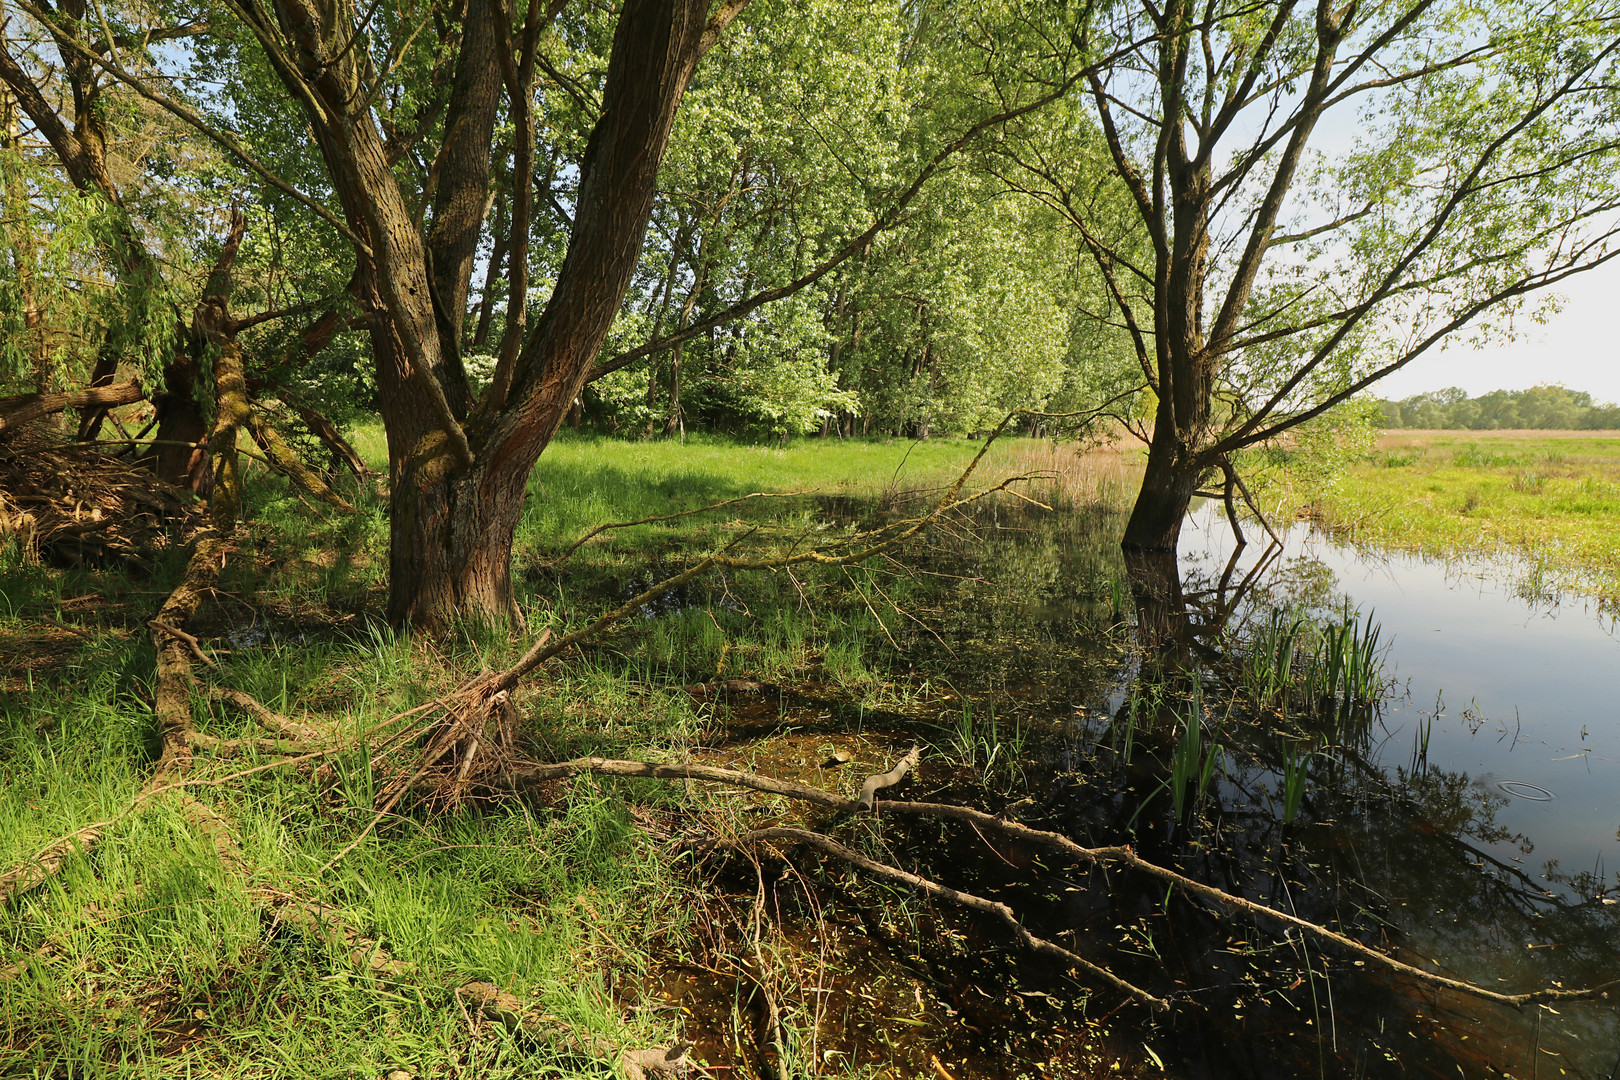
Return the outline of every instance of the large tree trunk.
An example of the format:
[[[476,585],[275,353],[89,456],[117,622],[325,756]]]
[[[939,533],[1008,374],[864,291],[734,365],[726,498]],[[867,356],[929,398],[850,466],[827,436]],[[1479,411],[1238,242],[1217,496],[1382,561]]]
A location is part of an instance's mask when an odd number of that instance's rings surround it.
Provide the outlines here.
[[[522,513],[528,470],[494,469],[482,461],[470,476],[453,475],[431,484],[409,484],[395,493],[391,508],[389,621],[395,625],[439,629],[460,617],[494,622],[522,622],[512,591],[510,568],[512,545]]]
[[[627,0],[617,24],[601,115],[586,151],[571,240],[552,297],[516,361],[508,406],[473,416],[468,434],[478,456],[471,469],[457,468],[447,453],[409,439],[395,440],[401,417],[388,425],[394,481],[389,619],[396,624],[437,630],[464,616],[502,621],[516,617],[510,574],[511,549],[531,471],[581,391],[635,270],[652,207],[658,170],[680,100],[697,62],[707,12],[705,0]]]
[[[486,198],[493,94],[487,55],[462,55],[445,125],[434,234],[425,244],[365,101],[360,63],[352,49],[354,4],[274,0],[274,19],[251,3],[244,7],[266,40],[285,40],[291,52],[271,56],[285,84],[301,99],[355,239],[376,368],[380,407],[389,441],[391,494],[390,621],[436,631],[465,616],[505,621],[514,615],[509,562],[529,473],[578,395],[625,294],[639,257],[674,115],[704,44],[706,0],[625,0],[618,19],[598,120],[583,158],[572,236],[549,303],[520,351],[503,347],[493,389],[473,409],[456,355],[473,249]],[[490,0],[475,0],[462,49],[480,50],[486,31],[508,61]],[[510,260],[516,281],[526,263],[516,204]]]
[[[173,361],[164,366],[164,389],[153,396],[157,422],[155,440],[149,459],[156,474],[166,481],[202,495],[208,495],[209,473],[208,457],[205,441],[210,429],[197,394],[201,370],[196,353],[207,346],[202,340],[192,339],[184,342]],[[100,414],[90,411],[85,412],[87,420],[105,414],[103,409]]]
[[[1189,449],[1168,425],[1162,424],[1154,431],[1143,480],[1122,540],[1122,546],[1129,552],[1175,552],[1181,527],[1190,507],[1201,471],[1190,459]]]

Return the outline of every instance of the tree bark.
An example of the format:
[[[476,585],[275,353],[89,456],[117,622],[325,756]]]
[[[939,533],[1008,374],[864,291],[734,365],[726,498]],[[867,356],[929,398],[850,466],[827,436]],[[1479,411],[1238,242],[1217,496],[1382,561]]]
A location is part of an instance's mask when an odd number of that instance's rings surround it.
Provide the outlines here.
[[[67,408],[107,408],[130,404],[144,399],[145,394],[138,381],[133,381],[71,393],[47,394],[35,393],[0,399],[0,438],[40,417],[61,411]]]
[[[678,105],[697,62],[706,13],[704,0],[626,0],[615,32],[600,117],[587,146],[571,239],[552,297],[515,361],[507,407],[474,416],[469,437],[479,451],[471,469],[453,469],[444,455],[396,455],[392,423],[389,440],[396,473],[391,521],[389,618],[394,623],[436,631],[461,616],[503,621],[518,616],[511,589],[510,556],[531,471],[581,391],[635,270],[651,212],[658,171]]]
[[[447,113],[447,131],[437,159],[432,221],[426,242],[431,258],[433,297],[440,347],[440,368],[434,371],[457,418],[465,418],[470,406],[469,388],[461,360],[461,341],[478,241],[489,202],[492,133],[500,87],[494,35],[499,31],[493,0],[469,0]]]
[[[572,235],[551,298],[521,349],[503,349],[494,387],[467,415],[457,405],[468,397],[456,353],[454,295],[432,299],[453,270],[465,304],[465,272],[458,259],[469,232],[450,230],[426,244],[387,157],[364,93],[365,74],[352,48],[354,3],[274,0],[273,15],[248,0],[247,13],[281,80],[303,106],[357,245],[382,413],[389,442],[391,494],[390,621],[436,632],[462,616],[505,621],[514,616],[509,559],[530,473],[578,394],[622,301],[639,258],[656,190],[657,173],[679,103],[701,52],[708,14],[705,0],[626,0],[618,16],[598,120],[584,155]],[[483,57],[462,55],[445,123],[448,143],[440,157],[442,216],[436,212],[435,228],[481,215],[487,197],[490,135],[482,111],[492,100]],[[493,58],[510,67],[509,23],[488,0],[471,0],[492,19]],[[525,260],[516,204],[509,262],[516,279]],[[470,25],[461,48],[475,49],[480,31]],[[527,169],[519,169],[515,184],[527,184]]]

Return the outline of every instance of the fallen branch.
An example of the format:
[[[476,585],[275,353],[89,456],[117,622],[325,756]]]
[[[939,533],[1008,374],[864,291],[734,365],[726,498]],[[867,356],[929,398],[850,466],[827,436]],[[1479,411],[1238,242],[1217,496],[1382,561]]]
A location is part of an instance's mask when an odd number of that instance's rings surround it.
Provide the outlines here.
[[[1552,987],[1516,994],[1506,994],[1424,970],[1390,956],[1318,924],[1215,888],[1141,858],[1127,846],[1088,848],[1059,833],[1036,829],[973,808],[937,803],[886,801],[876,804],[879,813],[901,813],[950,818],[967,822],[1027,842],[1053,848],[1086,863],[1121,865],[1159,879],[1227,909],[1239,910],[1256,917],[1278,922],[1386,968],[1428,984],[1520,1009],[1541,1002],[1601,998],[1620,986],[1620,979],[1585,989],[1568,990]]]
[[[555,568],[567,560],[579,548],[600,534],[610,530],[663,522],[683,517],[706,513],[753,500],[799,497],[809,492],[788,492],[782,493],[756,492],[747,495],[687,510],[629,521],[612,522],[596,526],[584,534],[560,554],[551,560],[543,561],[540,565],[547,569]]]
[[[1123,845],[1090,849],[1058,833],[1037,829],[969,807],[938,803],[883,800],[871,803],[877,815],[899,813],[955,819],[1029,843],[1053,848],[1084,862],[1125,866],[1149,875],[1217,905],[1282,924],[1387,969],[1431,985],[1516,1008],[1543,1002],[1600,999],[1620,986],[1620,979],[1584,989],[1545,988],[1517,994],[1508,994],[1433,973],[1390,956],[1321,925],[1218,889],[1145,860]],[[541,781],[584,774],[670,780],[695,780],[775,794],[850,815],[866,811],[860,797],[852,799],[801,783],[705,765],[644,762],[591,757],[521,769],[512,773],[512,782],[520,787]]]
[[[200,642],[196,637],[181,629],[153,619],[148,622],[149,628],[158,633],[169,635],[188,647],[194,656],[210,668],[218,669],[218,663],[203,650]]]
[[[519,789],[541,782],[587,774],[632,778],[703,781],[759,791],[815,804],[840,812],[855,813],[861,809],[860,801],[793,781],[782,780],[743,771],[696,764],[672,764],[587,757],[554,764],[535,765],[512,771],[509,778],[511,785]]]
[[[69,408],[107,408],[131,404],[144,399],[146,395],[138,380],[69,393],[47,394],[34,393],[0,399],[0,436],[39,418]]]
[[[912,873],[871,859],[819,833],[796,828],[770,827],[745,832],[732,839],[715,841],[714,846],[742,848],[754,842],[786,841],[808,845],[848,863],[869,875],[905,885],[966,908],[994,916],[1006,924],[1025,948],[1057,958],[1094,976],[1157,1012],[1168,1012],[1172,1003],[1146,991],[1076,954],[1032,933],[1006,904],[949,887]]]

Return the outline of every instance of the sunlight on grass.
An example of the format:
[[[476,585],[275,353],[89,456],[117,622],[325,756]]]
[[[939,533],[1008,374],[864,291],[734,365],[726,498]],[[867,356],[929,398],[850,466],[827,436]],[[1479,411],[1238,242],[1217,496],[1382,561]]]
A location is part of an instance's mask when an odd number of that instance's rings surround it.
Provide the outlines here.
[[[1406,549],[1441,558],[1462,553],[1519,556],[1562,585],[1612,600],[1620,599],[1620,438],[1598,434],[1583,436],[1457,432],[1416,434],[1389,432],[1369,460],[1352,467],[1332,488],[1317,498],[1311,511],[1322,524],[1348,539]]]

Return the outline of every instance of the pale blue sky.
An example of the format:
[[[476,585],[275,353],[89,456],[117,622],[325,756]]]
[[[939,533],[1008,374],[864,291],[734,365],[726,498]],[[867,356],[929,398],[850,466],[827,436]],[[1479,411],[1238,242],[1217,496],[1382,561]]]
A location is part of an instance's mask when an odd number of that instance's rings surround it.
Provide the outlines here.
[[[1427,391],[1460,385],[1473,396],[1495,389],[1521,389],[1541,383],[1560,383],[1571,389],[1588,391],[1599,401],[1620,402],[1620,263],[1611,263],[1572,279],[1557,291],[1564,297],[1563,310],[1543,326],[1527,326],[1518,340],[1476,349],[1461,340],[1439,353],[1425,354],[1372,389],[1378,397],[1397,399]]]

